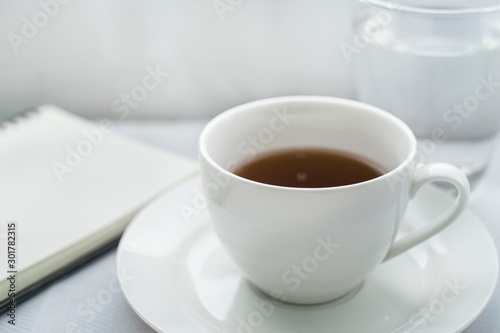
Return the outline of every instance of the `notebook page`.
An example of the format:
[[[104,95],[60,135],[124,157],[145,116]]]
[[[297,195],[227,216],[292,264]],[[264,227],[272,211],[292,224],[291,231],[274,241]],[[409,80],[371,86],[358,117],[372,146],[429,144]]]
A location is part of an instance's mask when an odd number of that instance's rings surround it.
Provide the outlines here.
[[[106,228],[143,205],[169,187],[194,174],[197,169],[196,162],[114,135],[107,126],[86,121],[53,106],[43,106],[38,112],[19,122],[0,130],[0,214],[1,220],[0,233],[5,233],[7,221],[15,221],[17,225],[17,270],[21,271],[37,263]],[[6,240],[4,236],[0,241],[4,249]]]

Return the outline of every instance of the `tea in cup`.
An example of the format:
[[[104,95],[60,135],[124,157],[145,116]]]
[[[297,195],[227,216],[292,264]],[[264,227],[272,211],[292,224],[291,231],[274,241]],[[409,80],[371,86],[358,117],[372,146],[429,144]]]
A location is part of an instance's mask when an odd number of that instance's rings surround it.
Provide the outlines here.
[[[315,304],[334,300],[356,289],[378,265],[408,250],[438,233],[455,220],[465,208],[469,197],[469,184],[463,172],[451,165],[439,163],[416,167],[417,142],[413,133],[405,123],[387,112],[364,103],[338,98],[314,96],[291,96],[272,98],[253,102],[236,107],[217,116],[206,126],[201,135],[199,152],[202,183],[213,227],[223,247],[248,280],[266,294],[286,302],[301,304]],[[434,181],[445,181],[456,187],[458,194],[452,206],[424,227],[395,241],[397,233],[408,203],[421,186]]]

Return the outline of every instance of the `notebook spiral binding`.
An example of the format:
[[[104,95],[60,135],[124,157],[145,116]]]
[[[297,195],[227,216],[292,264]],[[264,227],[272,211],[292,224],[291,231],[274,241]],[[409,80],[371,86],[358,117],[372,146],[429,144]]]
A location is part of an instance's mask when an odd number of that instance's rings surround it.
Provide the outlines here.
[[[6,132],[11,130],[15,128],[19,128],[23,123],[39,115],[41,111],[35,108],[29,108],[19,112],[18,112],[10,116],[0,119],[0,132]]]

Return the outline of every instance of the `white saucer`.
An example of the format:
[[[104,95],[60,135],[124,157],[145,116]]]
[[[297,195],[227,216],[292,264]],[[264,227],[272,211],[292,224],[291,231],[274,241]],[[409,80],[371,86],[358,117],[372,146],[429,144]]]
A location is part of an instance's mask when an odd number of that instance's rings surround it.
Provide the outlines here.
[[[273,302],[253,288],[239,273],[235,266],[225,254],[210,227],[208,215],[201,194],[200,179],[197,177],[161,197],[142,211],[129,226],[122,238],[118,249],[117,266],[121,286],[130,305],[141,318],[157,331],[193,333],[198,332],[257,333],[382,332],[457,332],[466,328],[482,311],[492,295],[498,275],[498,259],[494,243],[483,225],[468,210],[445,231],[406,253],[383,264],[365,281],[360,290],[343,300],[316,306],[297,306]],[[426,186],[410,204],[401,232],[408,232],[445,209],[452,200],[432,186]]]

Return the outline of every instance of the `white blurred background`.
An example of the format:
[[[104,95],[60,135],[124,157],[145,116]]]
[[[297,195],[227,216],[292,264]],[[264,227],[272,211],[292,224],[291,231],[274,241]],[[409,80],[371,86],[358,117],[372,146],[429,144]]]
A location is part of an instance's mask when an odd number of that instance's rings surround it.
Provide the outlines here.
[[[52,103],[85,117],[148,118],[210,117],[230,107],[252,100],[274,96],[294,94],[314,94],[350,97],[354,96],[350,64],[343,55],[340,46],[342,42],[353,44],[350,17],[353,0],[315,0],[311,1],[291,0],[141,0],[0,0],[0,116],[5,116],[46,103]],[[155,81],[151,72],[161,72]]]

